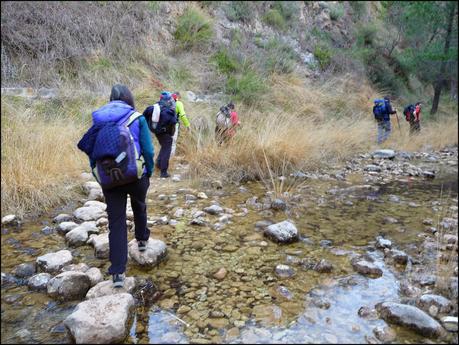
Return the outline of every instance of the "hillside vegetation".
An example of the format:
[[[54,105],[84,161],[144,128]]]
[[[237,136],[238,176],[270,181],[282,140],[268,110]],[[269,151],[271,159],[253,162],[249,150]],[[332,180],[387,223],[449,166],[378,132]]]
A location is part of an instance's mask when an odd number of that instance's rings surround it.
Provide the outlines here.
[[[432,42],[420,42],[408,24],[403,25],[398,13],[422,12],[428,9],[388,2],[208,2],[2,2],[2,87],[57,88],[58,96],[52,99],[32,100],[2,96],[2,213],[14,212],[20,215],[46,210],[60,202],[71,200],[76,195],[71,182],[88,166],[87,157],[76,149],[76,143],[90,124],[91,112],[108,100],[110,89],[114,83],[124,83],[133,90],[138,111],[157,100],[160,90],[192,91],[207,98],[209,102],[184,102],[193,130],[180,136],[178,154],[190,164],[195,177],[219,176],[234,181],[269,178],[269,172],[282,174],[297,170],[321,168],[375,147],[376,128],[371,113],[372,99],[390,93],[399,112],[401,133],[394,122],[392,138],[383,145],[390,148],[416,150],[429,145],[434,148],[457,143],[457,11],[454,7],[449,49],[443,55],[449,22],[432,24]],[[213,140],[214,116],[219,106],[234,99],[243,127],[229,147],[218,147]],[[424,101],[422,136],[408,137],[408,126],[400,113],[405,105],[419,100]],[[442,82],[438,111],[429,115],[440,73]],[[417,45],[426,49],[421,61],[416,60],[411,47]],[[433,9],[447,13],[452,9],[448,2],[432,2],[439,5]],[[430,27],[418,25],[425,34]]]

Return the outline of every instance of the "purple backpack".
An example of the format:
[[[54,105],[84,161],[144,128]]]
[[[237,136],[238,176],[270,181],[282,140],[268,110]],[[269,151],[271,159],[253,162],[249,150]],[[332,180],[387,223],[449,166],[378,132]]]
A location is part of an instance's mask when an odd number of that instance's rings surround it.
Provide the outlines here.
[[[142,115],[137,112],[133,112],[126,118],[121,119],[119,122],[108,122],[98,131],[93,150],[93,156],[96,161],[96,166],[93,170],[94,175],[103,189],[108,189],[134,182],[142,177],[144,169],[144,162],[137,149],[129,127],[132,123]]]

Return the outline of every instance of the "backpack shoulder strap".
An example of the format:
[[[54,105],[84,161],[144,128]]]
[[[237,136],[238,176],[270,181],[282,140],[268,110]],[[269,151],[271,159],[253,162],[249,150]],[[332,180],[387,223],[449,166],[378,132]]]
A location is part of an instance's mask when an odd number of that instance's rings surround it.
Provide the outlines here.
[[[134,111],[130,116],[126,124],[126,126],[130,126],[133,122],[141,116],[142,116],[144,115],[136,111]]]

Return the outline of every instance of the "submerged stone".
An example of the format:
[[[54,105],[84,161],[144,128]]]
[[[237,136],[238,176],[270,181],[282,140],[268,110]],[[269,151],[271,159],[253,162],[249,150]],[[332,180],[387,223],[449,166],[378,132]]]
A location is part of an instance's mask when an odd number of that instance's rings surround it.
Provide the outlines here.
[[[284,243],[290,243],[296,241],[298,241],[299,237],[298,231],[294,224],[288,221],[285,221],[278,223],[267,226],[264,231],[265,236],[277,242]]]

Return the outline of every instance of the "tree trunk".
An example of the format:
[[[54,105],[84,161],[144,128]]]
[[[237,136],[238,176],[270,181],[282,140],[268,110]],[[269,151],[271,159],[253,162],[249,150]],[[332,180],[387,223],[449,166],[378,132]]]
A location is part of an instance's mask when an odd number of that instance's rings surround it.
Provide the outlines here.
[[[445,78],[445,74],[447,62],[446,58],[449,50],[452,30],[452,26],[454,21],[454,17],[456,5],[453,1],[450,6],[450,11],[448,21],[447,33],[445,38],[444,53],[445,57],[441,63],[440,72],[435,86],[434,87],[435,93],[434,91],[434,96],[431,110],[429,114],[434,115],[437,111],[441,93],[443,86]]]

